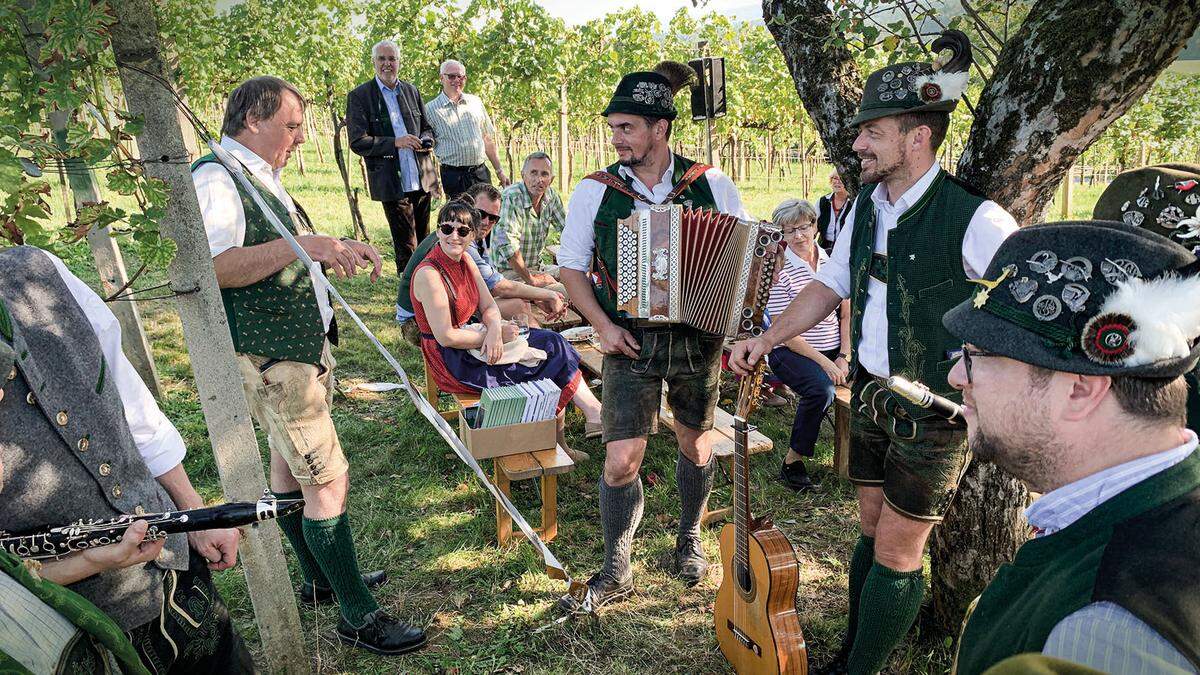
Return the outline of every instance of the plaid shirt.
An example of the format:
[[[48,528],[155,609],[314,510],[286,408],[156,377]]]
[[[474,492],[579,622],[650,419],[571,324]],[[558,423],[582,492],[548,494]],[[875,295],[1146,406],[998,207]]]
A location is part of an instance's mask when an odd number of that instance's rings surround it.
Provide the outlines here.
[[[534,212],[531,195],[522,181],[503,189],[499,223],[494,230],[491,258],[497,270],[503,272],[511,269],[508,260],[516,251],[520,251],[527,269],[534,272],[542,268],[541,257],[548,236],[552,228],[561,232],[566,219],[566,213],[560,197],[553,187],[549,187],[543,197],[540,216]]]
[[[469,167],[483,164],[486,160],[484,136],[495,138],[496,128],[478,96],[463,93],[458,103],[452,102],[444,93],[425,104],[425,111],[436,138],[434,153],[441,164],[454,166]]]

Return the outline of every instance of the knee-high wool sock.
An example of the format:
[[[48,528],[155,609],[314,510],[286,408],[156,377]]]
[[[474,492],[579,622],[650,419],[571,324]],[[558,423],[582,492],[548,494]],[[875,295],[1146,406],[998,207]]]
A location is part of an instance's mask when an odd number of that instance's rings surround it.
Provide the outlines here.
[[[861,595],[861,610],[849,662],[849,672],[853,675],[873,675],[883,668],[893,650],[905,636],[916,618],[924,593],[923,571],[900,572],[875,562],[866,578]]]
[[[715,455],[710,455],[708,463],[702,466],[695,464],[681,453],[677,457],[677,484],[681,505],[681,512],[678,532],[680,538],[700,538],[700,520],[706,505],[713,486],[716,464]]]
[[[849,614],[847,630],[843,642],[840,655],[844,658],[848,657],[854,642],[857,626],[861,594],[868,575],[874,563],[874,538],[860,535],[852,555],[849,566]]]
[[[630,559],[632,540],[643,513],[644,503],[643,489],[640,477],[628,484],[617,487],[609,486],[602,475],[599,481],[599,492],[600,510],[605,546],[605,560],[602,572],[619,581],[627,579],[632,575]]]
[[[348,514],[344,512],[340,515],[329,519],[317,520],[303,519],[304,538],[338,599],[342,616],[354,627],[362,626],[366,615],[378,609],[378,605],[362,580],[349,524]]]
[[[304,584],[317,586],[323,588],[329,588],[329,583],[316,560],[313,556],[304,538],[303,529],[303,514],[301,510],[276,519],[280,528],[284,533],[297,557],[298,565],[302,574]],[[280,499],[302,499],[304,494],[300,491],[275,494]]]

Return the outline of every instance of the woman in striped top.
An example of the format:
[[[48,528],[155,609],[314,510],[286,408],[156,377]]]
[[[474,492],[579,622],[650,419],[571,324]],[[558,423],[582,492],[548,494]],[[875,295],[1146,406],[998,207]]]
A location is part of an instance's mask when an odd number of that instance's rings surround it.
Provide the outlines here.
[[[791,435],[789,450],[780,472],[780,480],[796,491],[810,489],[813,484],[801,458],[813,456],[822,416],[834,400],[836,386],[844,383],[848,375],[849,341],[849,302],[845,299],[837,312],[831,314],[808,331],[785,342],[768,354],[768,363],[775,375],[797,394],[798,404]],[[787,199],[775,209],[771,220],[782,228],[786,244],[785,263],[771,291],[766,313],[768,324],[771,316],[780,315],[804,287],[812,280],[828,254],[816,245],[818,216],[812,204],[805,200]]]

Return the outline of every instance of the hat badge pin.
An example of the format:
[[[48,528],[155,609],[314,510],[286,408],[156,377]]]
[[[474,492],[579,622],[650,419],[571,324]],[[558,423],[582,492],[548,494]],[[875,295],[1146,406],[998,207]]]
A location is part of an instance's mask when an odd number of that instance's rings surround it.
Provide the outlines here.
[[[1029,301],[1036,293],[1038,289],[1038,282],[1034,279],[1024,276],[1020,278],[1016,279],[1009,283],[1009,289],[1015,299],[1019,304],[1023,304]]]
[[[982,308],[990,298],[990,292],[1008,278],[1016,274],[1018,268],[1014,265],[1010,264],[1005,266],[998,277],[994,280],[980,279],[968,279],[972,283],[978,284],[982,287],[975,295],[973,301],[973,306],[977,309]]]

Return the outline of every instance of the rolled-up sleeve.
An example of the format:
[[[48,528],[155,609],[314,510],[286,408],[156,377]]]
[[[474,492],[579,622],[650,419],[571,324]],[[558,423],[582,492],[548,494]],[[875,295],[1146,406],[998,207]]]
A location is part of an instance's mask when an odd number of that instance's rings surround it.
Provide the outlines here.
[[[184,441],[178,431],[162,412],[143,381],[122,351],[120,326],[116,317],[96,293],[67,269],[60,259],[47,253],[72,295],[87,317],[91,328],[98,340],[112,382],[122,402],[125,418],[139,453],[152,475],[158,477],[182,462],[186,452]]]
[[[595,243],[595,220],[605,189],[604,185],[595,180],[585,179],[577,185],[568,203],[564,227],[561,235],[557,261],[560,267],[587,273],[590,271]]]

